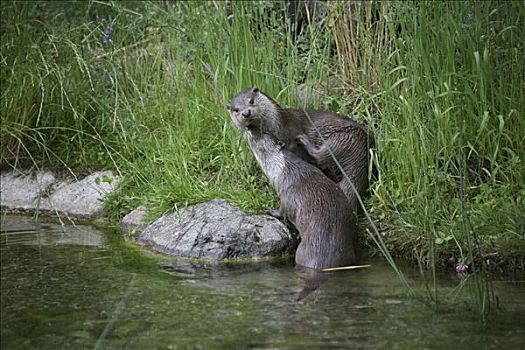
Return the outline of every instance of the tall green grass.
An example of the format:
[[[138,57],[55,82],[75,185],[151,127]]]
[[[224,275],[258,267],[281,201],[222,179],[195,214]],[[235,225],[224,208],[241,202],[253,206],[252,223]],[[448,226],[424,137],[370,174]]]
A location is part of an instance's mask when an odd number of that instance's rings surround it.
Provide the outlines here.
[[[393,211],[395,225],[409,235],[421,237],[421,227],[426,233],[426,239],[417,239],[422,250],[426,241],[430,243],[428,258],[455,250],[459,253],[456,257],[474,261],[462,252],[472,251],[477,244],[475,256],[487,258],[494,252],[492,246],[513,236],[521,246],[515,252],[517,257],[523,253],[524,222],[521,213],[525,193],[523,186],[525,123],[523,117],[524,95],[521,79],[524,75],[523,58],[524,40],[520,34],[523,30],[523,7],[516,3],[473,3],[423,3],[417,8],[401,6],[397,8],[402,37],[397,39],[389,64],[383,68],[384,86],[380,98],[386,100],[381,109],[380,134],[378,150],[382,177],[374,189]],[[437,256],[442,261],[447,256]]]
[[[347,84],[371,87],[364,93],[359,89],[350,89],[357,102],[352,106],[354,114],[362,114],[375,124],[378,138],[377,157],[379,179],[373,186],[374,196],[369,204],[374,218],[380,225],[395,253],[417,260],[422,268],[429,266],[429,296],[437,306],[439,302],[436,279],[436,267],[450,261],[468,264],[473,276],[479,309],[483,318],[489,308],[490,287],[479,278],[478,272],[503,268],[501,255],[505,255],[507,266],[523,267],[525,235],[523,215],[525,192],[523,187],[525,170],[523,165],[525,132],[523,79],[525,58],[524,21],[524,5],[517,2],[457,2],[435,3],[424,2],[416,4],[384,3],[363,3],[353,13],[361,13],[361,19],[338,24],[338,56]]]
[[[167,4],[163,3],[104,3],[93,1],[85,4],[73,3],[74,19],[61,16],[52,4],[10,2],[2,5],[7,15],[2,49],[3,113],[2,134],[2,164],[16,167],[36,165],[82,167],[112,167],[125,176],[119,191],[109,202],[109,214],[119,218],[137,204],[148,204],[152,215],[216,197],[223,197],[251,212],[276,204],[275,196],[260,173],[243,140],[231,124],[225,108],[228,100],[243,87],[257,85],[286,104],[293,102],[293,89],[298,81],[312,82],[328,78],[328,45],[322,44],[302,52],[291,42],[289,29],[270,3],[235,4],[232,26],[228,22],[225,4],[220,2]],[[110,45],[101,44],[102,33],[109,25],[115,29]],[[330,41],[330,36],[310,31],[303,43],[315,36]],[[99,23],[101,17],[107,18],[103,24]],[[32,13],[40,13],[43,20]]]
[[[177,207],[221,197],[252,213],[277,205],[277,199],[224,109],[230,97],[247,86],[257,86],[284,105],[323,108],[349,115],[368,125],[377,138],[372,158],[378,174],[366,205],[379,231],[366,236],[369,246],[418,262],[429,281],[429,298],[439,305],[435,269],[452,261],[468,263],[471,272],[489,268],[522,267],[525,248],[523,209],[525,205],[524,174],[525,141],[524,96],[524,8],[521,2],[335,2],[322,9],[326,12],[295,38],[285,18],[286,7],[277,2],[233,2],[229,19],[225,2],[105,2],[93,1],[64,3],[3,1],[0,50],[2,167],[67,167],[74,171],[111,167],[124,177],[117,192],[107,202],[107,214],[116,221],[139,204],[145,204],[153,217]],[[114,29],[109,45],[100,40],[109,25]],[[488,289],[477,281],[480,301]],[[310,92],[305,101],[299,90]],[[366,223],[363,230],[374,231]]]

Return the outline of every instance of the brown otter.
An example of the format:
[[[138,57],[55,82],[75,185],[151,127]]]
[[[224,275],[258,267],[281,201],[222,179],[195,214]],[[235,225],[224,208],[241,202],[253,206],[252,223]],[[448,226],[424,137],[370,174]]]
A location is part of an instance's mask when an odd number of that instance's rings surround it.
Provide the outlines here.
[[[304,161],[296,155],[285,148],[283,144],[271,135],[252,128],[245,128],[245,135],[252,151],[263,171],[268,177],[278,193],[281,204],[279,215],[289,220],[298,230],[301,237],[301,241],[297,249],[295,260],[297,264],[311,268],[323,268],[349,265],[354,263],[356,259],[354,241],[356,229],[355,218],[350,214],[352,210],[342,190],[316,167]]]
[[[286,148],[303,159],[317,166],[340,187],[349,200],[352,210],[357,208],[357,198],[349,180],[340,171],[330,154],[330,149],[355,187],[360,196],[364,195],[368,187],[368,168],[369,164],[368,151],[373,145],[373,139],[366,127],[348,118],[342,118],[338,114],[326,111],[308,110],[282,108],[272,99],[257,88],[251,88],[242,91],[233,98],[229,106],[231,116],[235,124],[240,128],[251,127],[272,135],[285,144]]]

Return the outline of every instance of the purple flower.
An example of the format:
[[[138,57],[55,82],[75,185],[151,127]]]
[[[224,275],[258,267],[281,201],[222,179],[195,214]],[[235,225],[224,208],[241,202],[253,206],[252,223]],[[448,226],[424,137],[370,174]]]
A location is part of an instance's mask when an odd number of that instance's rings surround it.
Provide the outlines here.
[[[104,35],[101,40],[103,45],[108,45],[111,41],[111,36],[107,35]]]
[[[467,274],[468,272],[468,265],[467,265],[464,263],[460,262],[455,265],[455,272],[459,275],[463,276]]]
[[[106,28],[104,33],[107,35],[111,35],[110,36],[112,35],[114,31],[113,27],[109,26],[111,27],[108,27]]]

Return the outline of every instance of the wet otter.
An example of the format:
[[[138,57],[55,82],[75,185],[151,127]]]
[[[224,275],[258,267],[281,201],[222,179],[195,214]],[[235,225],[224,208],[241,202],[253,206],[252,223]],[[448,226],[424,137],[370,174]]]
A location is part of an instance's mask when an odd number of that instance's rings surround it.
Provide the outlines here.
[[[343,175],[330,155],[331,150],[354,185],[360,196],[364,195],[368,187],[368,168],[369,164],[368,151],[373,145],[373,140],[367,128],[350,119],[341,117],[335,113],[325,111],[307,110],[307,114],[301,109],[282,108],[272,99],[257,88],[251,88],[242,91],[233,98],[229,107],[232,119],[239,128],[251,127],[256,128],[272,135],[278,140],[284,143],[287,149],[321,169],[326,175],[338,185],[347,197],[353,210],[357,209],[357,198],[348,179]]]
[[[342,190],[316,167],[306,162],[290,151],[272,135],[253,128],[245,128],[245,135],[254,154],[263,171],[276,189],[280,199],[281,205],[279,215],[293,223],[299,232],[301,240],[296,252],[295,261],[299,265],[317,269],[321,268],[341,266],[353,264],[356,259],[354,240],[356,229],[355,219],[351,212],[352,210]]]

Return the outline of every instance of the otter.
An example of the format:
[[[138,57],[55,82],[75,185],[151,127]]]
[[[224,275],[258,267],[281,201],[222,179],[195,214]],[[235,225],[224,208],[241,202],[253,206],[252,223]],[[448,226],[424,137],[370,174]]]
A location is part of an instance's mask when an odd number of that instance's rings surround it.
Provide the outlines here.
[[[322,170],[330,179],[336,183],[346,196],[353,211],[357,209],[358,201],[350,182],[351,180],[359,196],[364,196],[368,188],[368,172],[369,162],[368,151],[373,145],[373,138],[366,127],[348,118],[343,118],[335,113],[324,111],[295,109],[283,108],[270,97],[266,95],[257,88],[249,88],[236,95],[229,104],[229,108],[232,119],[238,128],[255,128],[272,135],[278,140],[284,143],[287,149]],[[330,154],[330,149],[348,176],[344,176]]]
[[[286,148],[284,144],[271,135],[252,128],[246,128],[244,133],[250,147],[260,166],[278,193],[281,205],[279,211],[279,216],[290,221],[298,230],[301,240],[296,251],[295,262],[299,265],[315,269],[351,265],[356,261],[355,244],[356,223],[350,205],[341,189],[320,170],[313,165],[306,162]]]

